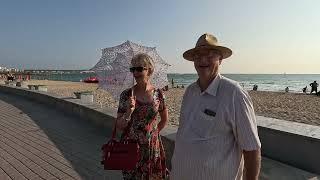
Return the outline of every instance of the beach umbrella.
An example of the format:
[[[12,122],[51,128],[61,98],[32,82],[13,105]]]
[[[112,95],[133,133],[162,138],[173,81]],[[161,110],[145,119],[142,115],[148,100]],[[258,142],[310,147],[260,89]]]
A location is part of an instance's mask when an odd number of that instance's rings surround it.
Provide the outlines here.
[[[134,55],[141,53],[145,53],[152,57],[154,64],[154,71],[152,75],[151,80],[152,84],[157,88],[162,88],[168,85],[167,72],[170,65],[163,60],[157,52],[155,47],[150,47],[144,46],[128,41],[117,46],[102,49],[102,55],[99,61],[91,70],[95,71],[97,75],[99,82],[99,86],[107,91],[112,95],[115,100],[119,100],[120,93],[124,90],[134,85],[135,81],[132,74],[129,70],[131,64],[131,60]]]

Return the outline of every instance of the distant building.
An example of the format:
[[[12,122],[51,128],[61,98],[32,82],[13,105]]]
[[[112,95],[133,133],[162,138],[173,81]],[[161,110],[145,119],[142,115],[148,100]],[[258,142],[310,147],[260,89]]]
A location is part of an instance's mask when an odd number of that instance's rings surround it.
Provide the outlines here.
[[[16,68],[10,68],[4,67],[0,67],[0,72],[5,73],[10,72],[14,73],[15,72],[22,72],[22,71]]]

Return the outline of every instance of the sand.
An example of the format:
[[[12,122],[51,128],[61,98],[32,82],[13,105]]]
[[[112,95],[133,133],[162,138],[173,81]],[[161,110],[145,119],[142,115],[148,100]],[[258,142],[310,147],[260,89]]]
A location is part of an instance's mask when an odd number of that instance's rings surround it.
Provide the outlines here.
[[[291,121],[320,126],[320,97],[314,95],[294,93],[275,92],[253,91],[248,91],[251,97],[253,102],[256,114],[258,115]],[[40,84],[49,86],[47,91],[65,97],[75,97],[73,92],[80,91],[87,91],[85,90],[93,91],[95,103],[112,108],[117,108],[118,104],[109,93],[99,88],[97,84],[90,84],[79,82],[51,81],[45,80],[33,80],[28,82],[28,84]],[[166,103],[169,113],[169,125],[174,126],[178,125],[178,120],[180,112],[180,108],[183,95],[185,89],[177,88],[173,88],[165,92],[166,98]]]

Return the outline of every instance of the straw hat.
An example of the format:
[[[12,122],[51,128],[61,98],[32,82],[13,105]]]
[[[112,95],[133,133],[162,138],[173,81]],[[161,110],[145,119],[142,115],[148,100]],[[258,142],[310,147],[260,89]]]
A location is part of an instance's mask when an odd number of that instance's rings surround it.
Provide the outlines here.
[[[220,52],[222,56],[222,59],[225,59],[231,56],[232,54],[232,50],[228,48],[223,46],[219,46],[218,41],[216,37],[210,34],[206,33],[206,34],[201,35],[197,42],[195,48],[188,50],[187,51],[183,53],[183,56],[186,60],[193,61],[194,54],[196,54],[198,50],[203,49],[216,50]]]

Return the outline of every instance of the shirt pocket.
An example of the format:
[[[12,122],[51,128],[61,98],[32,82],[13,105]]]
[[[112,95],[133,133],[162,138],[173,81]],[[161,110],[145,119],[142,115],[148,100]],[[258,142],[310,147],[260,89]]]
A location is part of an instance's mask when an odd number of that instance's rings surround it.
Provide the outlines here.
[[[216,134],[214,130],[215,128],[216,121],[216,117],[208,115],[203,112],[200,112],[198,117],[195,117],[195,119],[191,124],[191,128],[194,133],[198,136],[198,138],[208,139],[212,137],[216,136]]]

